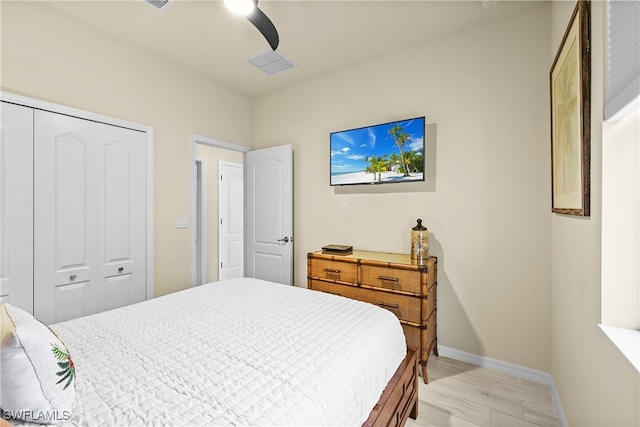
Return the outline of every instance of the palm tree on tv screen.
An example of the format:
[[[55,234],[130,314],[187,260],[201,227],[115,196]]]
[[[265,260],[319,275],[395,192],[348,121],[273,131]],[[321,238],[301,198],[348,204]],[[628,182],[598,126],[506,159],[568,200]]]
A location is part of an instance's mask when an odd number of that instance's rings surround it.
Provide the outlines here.
[[[405,176],[409,176],[409,170],[407,162],[406,155],[404,148],[406,143],[411,141],[411,136],[404,132],[404,126],[394,125],[388,132],[393,139],[395,144],[399,148],[401,158],[403,171]]]
[[[374,167],[373,157],[365,157],[365,159],[364,159],[367,163],[365,170],[366,173],[372,173],[373,175],[373,179],[375,182],[376,176],[376,171]]]
[[[424,172],[424,160],[422,153],[413,151],[407,151],[405,154],[406,163],[409,164],[410,172],[415,173],[420,173]]]
[[[373,172],[374,176],[374,182],[376,179],[376,172],[378,175],[377,181],[381,183],[382,177],[382,172],[387,171],[389,163],[387,159],[387,154],[380,156],[371,156],[366,158],[366,160],[369,164],[367,167],[367,171]]]

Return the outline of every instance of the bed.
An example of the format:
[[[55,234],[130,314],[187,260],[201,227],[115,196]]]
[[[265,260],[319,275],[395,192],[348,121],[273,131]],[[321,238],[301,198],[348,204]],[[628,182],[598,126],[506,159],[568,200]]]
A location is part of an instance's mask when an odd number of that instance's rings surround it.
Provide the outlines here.
[[[233,279],[204,285],[129,306],[49,326],[65,344],[75,363],[75,404],[71,415],[63,424],[96,426],[177,425],[403,425],[408,416],[417,416],[417,379],[415,350],[407,349],[400,322],[391,312],[369,304],[319,292],[253,279]]]

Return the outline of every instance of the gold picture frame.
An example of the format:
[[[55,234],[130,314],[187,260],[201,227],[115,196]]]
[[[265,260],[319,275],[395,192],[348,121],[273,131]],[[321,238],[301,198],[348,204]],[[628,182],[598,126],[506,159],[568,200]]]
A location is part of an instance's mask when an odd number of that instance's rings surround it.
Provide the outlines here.
[[[550,71],[551,125],[552,212],[562,214],[581,216],[590,216],[590,89],[591,67],[590,40],[590,0],[578,0]]]

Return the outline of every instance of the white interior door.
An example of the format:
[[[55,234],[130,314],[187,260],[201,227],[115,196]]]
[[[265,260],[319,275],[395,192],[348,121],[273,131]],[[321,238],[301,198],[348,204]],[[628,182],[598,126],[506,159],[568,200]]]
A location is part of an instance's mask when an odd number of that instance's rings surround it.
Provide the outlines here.
[[[98,180],[100,187],[98,191],[99,201],[98,235],[100,243],[98,253],[100,268],[100,311],[140,302],[146,300],[146,200],[145,139],[146,135],[142,132],[104,124],[99,125],[100,164]]]
[[[220,260],[219,269],[219,280],[233,278],[244,277],[244,186],[243,165],[219,160],[219,256]]]
[[[99,267],[98,262],[98,176],[96,172],[99,168],[98,123],[44,111],[35,110],[34,167],[36,171],[34,182],[34,244],[34,315],[43,322],[48,324],[98,312]]]
[[[33,145],[33,109],[8,103],[2,101],[0,113],[0,303],[9,303],[33,314]]]
[[[293,268],[293,249],[292,160],[292,145],[281,146],[247,152],[245,156],[246,190],[245,266],[246,276],[291,285]]]

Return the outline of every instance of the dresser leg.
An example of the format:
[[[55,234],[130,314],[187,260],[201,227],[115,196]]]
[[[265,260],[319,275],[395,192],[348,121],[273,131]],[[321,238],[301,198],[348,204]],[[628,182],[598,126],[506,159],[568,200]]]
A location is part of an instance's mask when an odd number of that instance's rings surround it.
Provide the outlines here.
[[[435,357],[439,356],[438,352],[437,337],[434,342],[433,353]]]
[[[427,362],[422,360],[419,362],[421,365],[421,369],[423,380],[425,384],[428,384],[427,369]]]

